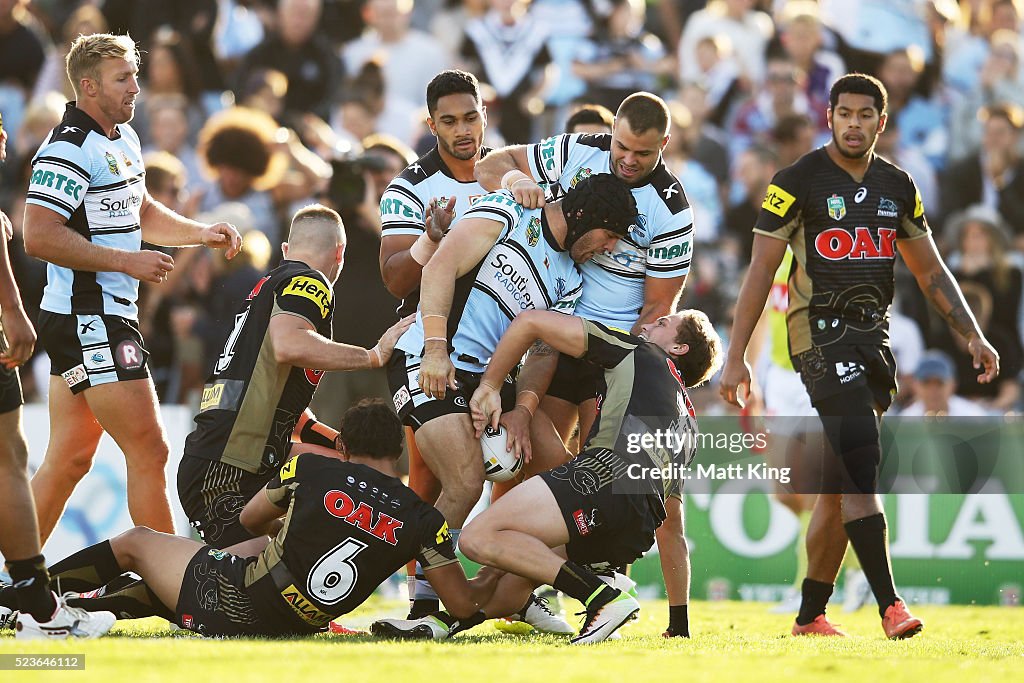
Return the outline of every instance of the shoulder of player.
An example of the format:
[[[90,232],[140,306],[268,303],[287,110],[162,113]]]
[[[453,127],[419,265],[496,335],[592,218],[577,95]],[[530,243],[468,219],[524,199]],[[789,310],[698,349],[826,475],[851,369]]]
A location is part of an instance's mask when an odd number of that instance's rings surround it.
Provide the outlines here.
[[[409,165],[397,176],[396,180],[400,179],[403,180],[413,188],[434,176],[437,173],[442,172],[443,164],[436,147],[435,147],[428,152]]]
[[[886,182],[894,180],[901,182],[909,183],[913,182],[909,172],[890,160],[884,157],[876,155],[871,164],[878,164],[878,168],[879,176]]]
[[[770,183],[769,194],[774,190],[781,190],[792,197],[805,196],[813,179],[824,171],[830,168],[830,163],[823,148],[820,147],[804,155],[794,163],[777,171]]]
[[[276,281],[274,289],[279,293],[286,293],[289,288],[298,283],[307,284],[314,284],[325,290],[329,300],[332,295],[332,287],[326,276],[318,270],[312,268],[303,262],[295,260],[286,260],[269,274],[270,278]]]
[[[690,207],[682,185],[678,178],[661,162],[652,173],[646,185],[638,189],[651,188],[648,192],[658,196],[658,206],[663,206],[669,210],[672,215],[679,214]]]
[[[575,139],[570,142],[580,146],[593,148],[605,152],[609,152],[611,148],[611,144],[612,138],[611,134],[603,133],[581,133],[576,135]]]

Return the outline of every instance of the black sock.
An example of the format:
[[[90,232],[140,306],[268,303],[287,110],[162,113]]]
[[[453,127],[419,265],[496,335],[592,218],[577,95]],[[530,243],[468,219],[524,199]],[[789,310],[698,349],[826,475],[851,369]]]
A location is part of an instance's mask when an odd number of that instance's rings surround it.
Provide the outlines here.
[[[688,621],[688,605],[669,605],[670,621],[667,631],[671,637],[679,636],[688,638],[690,637]]]
[[[834,584],[826,583],[806,578],[802,581],[802,601],[796,621],[798,625],[805,626],[811,623],[820,615],[825,614],[827,604],[834,590]]]
[[[561,567],[554,581],[551,585],[584,604],[588,611],[593,611],[614,599],[620,592],[607,584],[591,571],[571,561],[566,561]]]
[[[95,597],[67,599],[67,604],[90,611],[110,611],[120,619],[133,619],[157,616],[175,623],[175,613],[162,603],[159,599],[143,581],[135,579],[126,584],[120,576],[114,581],[100,589],[100,593]]]
[[[421,617],[439,612],[441,608],[439,599],[433,598],[429,598],[425,599],[421,598],[412,600],[412,602],[408,619],[417,619]]]
[[[8,560],[7,565],[8,571],[11,577],[18,610],[29,614],[38,622],[49,622],[57,608],[56,602],[50,589],[50,578],[45,563],[44,555],[40,555],[22,560]]]
[[[103,541],[75,553],[52,566],[51,572],[60,592],[85,592],[99,588],[121,575],[124,571],[118,564],[109,541]]]
[[[885,610],[899,599],[896,593],[889,559],[886,522],[883,513],[878,514],[844,523],[847,534],[878,604],[880,616],[884,616]]]
[[[487,617],[481,609],[469,618],[459,620],[453,617],[446,612],[441,612],[435,615],[449,626],[449,637],[453,636],[458,633],[468,630],[486,621]]]

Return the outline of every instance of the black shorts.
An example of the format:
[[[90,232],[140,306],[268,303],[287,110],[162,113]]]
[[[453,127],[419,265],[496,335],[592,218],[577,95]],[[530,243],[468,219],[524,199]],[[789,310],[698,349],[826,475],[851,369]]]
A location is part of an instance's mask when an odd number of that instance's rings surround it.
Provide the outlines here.
[[[569,463],[539,475],[554,494],[567,527],[570,539],[566,547],[569,559],[580,564],[608,563],[614,566],[626,565],[639,558],[653,546],[656,530],[666,518],[664,503],[656,495],[618,490],[613,485],[615,478],[607,461],[607,457],[618,458],[604,449],[592,449],[583,452]]]
[[[273,634],[255,610],[252,599],[245,588],[245,572],[249,564],[256,562],[257,558],[242,558],[204,545],[191,559],[183,576],[175,615],[177,623],[183,628],[208,636],[253,636]]]
[[[558,398],[578,406],[588,400],[596,398],[599,380],[603,373],[603,369],[596,365],[587,361],[561,353],[556,370],[546,394],[551,397]]]
[[[177,485],[179,500],[190,522],[204,542],[215,548],[225,548],[254,537],[239,521],[240,512],[253,496],[260,491],[273,476],[274,471],[258,475],[224,463],[186,455],[180,460],[177,476]]]
[[[0,414],[9,412],[15,410],[24,404],[23,392],[18,369],[14,368],[9,369],[0,365]]]
[[[388,381],[395,409],[404,424],[416,430],[429,421],[442,416],[452,414],[470,414],[469,401],[478,387],[482,374],[456,369],[456,380],[459,386],[457,391],[446,390],[445,399],[435,399],[426,396],[419,387],[418,378],[421,357],[408,354],[399,350],[395,350],[387,367]],[[514,409],[516,398],[516,390],[514,377],[508,376],[501,387],[502,411]]]
[[[90,387],[114,382],[149,378],[148,357],[137,322],[113,315],[86,315],[64,314],[40,311],[37,337],[51,360],[51,375],[63,377],[75,395]]]
[[[792,357],[793,366],[798,372],[811,400],[812,405],[819,401],[841,393],[855,387],[866,386],[883,412],[890,406],[897,389],[895,358],[887,345],[844,345],[837,344],[813,348]]]

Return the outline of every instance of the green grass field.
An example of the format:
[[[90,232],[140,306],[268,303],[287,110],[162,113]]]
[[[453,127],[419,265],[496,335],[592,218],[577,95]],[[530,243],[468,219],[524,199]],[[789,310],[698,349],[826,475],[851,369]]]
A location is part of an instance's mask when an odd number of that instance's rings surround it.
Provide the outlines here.
[[[694,638],[666,640],[659,637],[668,615],[665,602],[647,601],[638,621],[622,630],[622,640],[586,647],[569,647],[563,639],[539,635],[515,636],[499,633],[489,622],[446,643],[398,643],[363,637],[319,636],[311,639],[276,641],[203,639],[186,632],[169,633],[164,621],[153,619],[118,625],[111,637],[89,642],[18,644],[9,634],[0,638],[0,653],[86,653],[86,672],[2,672],[1,680],[181,681],[310,681],[325,674],[341,681],[412,683],[416,681],[459,681],[483,683],[498,681],[623,681],[668,681],[773,680],[802,681],[857,679],[869,683],[1005,680],[1024,679],[1024,609],[983,607],[918,607],[913,611],[926,622],[925,632],[912,640],[892,643],[884,638],[875,612],[866,608],[851,616],[836,608],[829,615],[852,635],[848,639],[794,638],[786,636],[792,618],[767,614],[768,605],[736,602],[694,603],[690,611]],[[373,618],[402,613],[402,603],[375,601],[344,620],[349,627],[366,627]]]

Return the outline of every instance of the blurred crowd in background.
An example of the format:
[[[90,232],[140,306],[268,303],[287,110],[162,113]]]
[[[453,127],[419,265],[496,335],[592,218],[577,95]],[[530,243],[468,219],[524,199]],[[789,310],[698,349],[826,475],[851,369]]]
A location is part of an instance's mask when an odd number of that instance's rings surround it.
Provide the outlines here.
[[[915,413],[1008,413],[1020,410],[1022,268],[1024,264],[1024,46],[1020,0],[556,0],[0,0],[0,112],[11,141],[0,184],[0,205],[16,226],[10,253],[26,307],[34,321],[45,280],[45,264],[25,256],[20,235],[31,157],[62,115],[71,94],[63,57],[76,35],[95,32],[130,33],[144,51],[134,126],[145,147],[148,191],[159,201],[201,221],[230,221],[244,232],[245,252],[229,263],[215,250],[181,249],[167,283],[141,286],[140,320],[161,402],[193,404],[233,322],[235,309],[262,273],[278,261],[290,214],[313,200],[330,203],[343,214],[349,238],[345,267],[336,286],[335,339],[370,347],[393,320],[396,303],[382,284],[378,268],[378,201],[390,179],[435,144],[425,124],[425,87],[437,71],[463,67],[481,79],[487,111],[486,146],[532,142],[563,131],[565,119],[581,103],[601,104],[613,111],[626,95],[642,89],[668,100],[674,121],[664,161],[680,179],[694,211],[697,244],[681,305],[703,309],[725,337],[752,242],[751,229],[773,174],[830,138],[825,116],[831,82],[846,71],[871,72],[889,88],[889,122],[876,151],[912,173],[937,241],[984,331],[1002,356],[1002,377],[992,385],[979,385],[964,346],[927,305],[909,274],[900,269],[891,332],[902,386],[896,405]],[[356,372],[322,384],[317,400],[332,412],[381,383]],[[41,400],[49,363],[41,351],[23,375],[27,400]],[[714,382],[695,396],[707,413],[724,412]]]

